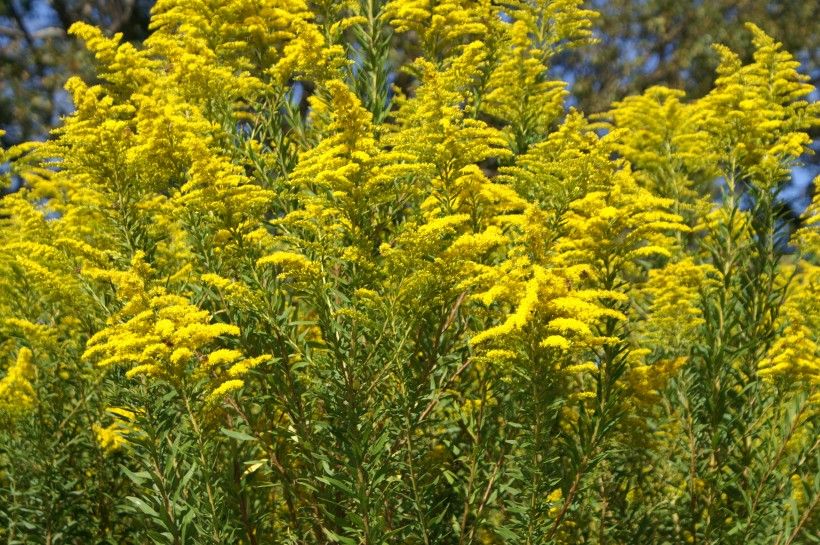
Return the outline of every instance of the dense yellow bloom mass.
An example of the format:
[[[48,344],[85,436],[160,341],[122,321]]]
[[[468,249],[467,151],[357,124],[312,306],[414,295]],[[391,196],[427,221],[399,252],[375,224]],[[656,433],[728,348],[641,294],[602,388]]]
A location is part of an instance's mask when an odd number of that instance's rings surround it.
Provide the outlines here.
[[[426,54],[434,58],[438,55],[446,54],[471,39],[484,38],[490,31],[490,26],[498,15],[498,8],[487,0],[472,1],[468,0],[390,0],[386,5],[385,14],[397,32],[413,31],[419,35]]]
[[[804,99],[813,89],[807,82],[808,77],[797,72],[798,62],[788,53],[781,50],[782,46],[754,25],[748,24],[756,49],[753,63],[743,66],[737,55],[725,47],[715,46],[722,57],[715,88],[703,101],[704,110],[709,113],[711,119],[707,126],[716,141],[717,150],[731,149],[728,155],[733,164],[743,169],[754,182],[762,187],[770,188],[788,176],[788,169],[803,152],[811,141],[806,131],[815,124],[818,112],[818,103],[809,103]],[[735,175],[724,170],[731,182]]]
[[[93,429],[98,443],[101,449],[107,454],[111,454],[127,446],[129,434],[134,434],[138,432],[133,425],[136,415],[133,411],[120,407],[108,407],[106,411],[108,418],[112,418],[113,422],[105,427],[100,424],[94,424]]]
[[[269,358],[265,356],[247,359],[240,351],[223,349],[211,350],[214,341],[225,336],[237,336],[240,332],[237,326],[224,323],[212,323],[210,313],[191,304],[187,298],[167,293],[164,288],[145,289],[146,276],[151,272],[143,260],[144,256],[139,254],[133,259],[131,271],[121,272],[98,270],[87,270],[86,275],[96,280],[108,280],[117,287],[117,296],[125,302],[122,309],[109,320],[109,325],[92,336],[82,357],[87,360],[94,360],[100,366],[126,366],[128,378],[143,375],[162,379],[174,384],[180,384],[194,376],[205,377],[217,383],[213,392],[225,392],[235,388],[242,381],[234,377],[228,380],[234,388],[228,388],[219,383],[225,377],[244,376],[250,369]]]
[[[789,173],[807,149],[818,111],[796,60],[756,27],[750,27],[755,54],[748,64],[723,46],[715,89],[698,100],[666,87],[652,87],[592,117],[566,106],[572,86],[551,76],[551,60],[571,47],[594,47],[595,14],[579,0],[159,0],[153,10],[152,35],[139,46],[80,22],[71,29],[92,54],[99,76],[93,84],[72,77],[65,86],[76,108],[46,142],[0,150],[0,187],[20,180],[22,190],[0,198],[0,538],[28,544],[48,535],[65,542],[284,543],[568,544],[580,543],[797,543],[816,524],[820,349],[820,196],[793,226],[783,209]]]
[[[655,256],[670,256],[676,240],[669,233],[688,230],[681,217],[668,211],[674,201],[656,196],[637,186],[627,170],[617,173],[609,191],[591,191],[581,199],[571,202],[565,219],[568,236],[557,244],[557,249],[561,254],[561,260],[567,263],[588,263],[604,283],[609,284],[609,279],[616,271],[627,268],[634,261]]]
[[[612,119],[612,126],[617,128],[608,136],[613,142],[613,148],[631,163],[648,188],[660,196],[672,198],[677,212],[693,218],[703,213],[702,207],[695,206],[716,174],[718,155],[710,146],[710,136],[706,126],[711,114],[697,104],[683,102],[684,92],[662,87],[651,87],[643,95],[628,97],[623,101],[615,104],[609,114]]]
[[[642,336],[642,342],[653,348],[657,347],[666,350],[675,347],[683,347],[696,340],[697,330],[704,321],[702,311],[698,305],[700,297],[710,288],[714,288],[714,277],[718,274],[712,267],[706,264],[698,265],[689,258],[676,262],[671,262],[664,267],[650,271],[648,280],[642,290],[643,301],[639,301],[648,314],[639,331]]]
[[[32,362],[34,356],[29,348],[20,348],[16,360],[5,371],[5,376],[0,379],[0,415],[13,418],[26,414],[31,410],[36,401],[36,394],[32,383],[36,374],[36,370]]]
[[[815,386],[820,382],[820,264],[804,261],[783,271],[784,276],[794,274],[790,290],[786,297],[780,318],[781,334],[772,344],[761,367],[760,373],[773,380],[799,381],[804,380]],[[798,250],[814,256],[816,261],[820,247],[820,193],[816,193],[812,202],[804,214],[804,225],[798,232]]]
[[[483,110],[492,116],[507,121],[516,149],[523,152],[530,142],[541,138],[562,113],[564,101],[567,95],[564,82],[547,80],[543,51],[531,48],[530,29],[524,20],[514,22],[510,30],[510,40],[504,49],[498,65],[492,72],[487,85],[490,90],[484,98]]]

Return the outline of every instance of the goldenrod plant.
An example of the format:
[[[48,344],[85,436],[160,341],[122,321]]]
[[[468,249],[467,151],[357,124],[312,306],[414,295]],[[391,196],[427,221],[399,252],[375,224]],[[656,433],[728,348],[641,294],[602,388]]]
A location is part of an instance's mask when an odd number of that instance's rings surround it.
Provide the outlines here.
[[[635,544],[794,545],[820,542],[820,202],[816,196],[797,229],[783,219],[783,192],[817,125],[818,108],[797,62],[763,31],[748,26],[757,53],[748,63],[723,46],[714,90],[696,101],[673,89],[653,87],[591,118],[566,106],[568,85],[548,75],[553,58],[569,48],[594,47],[595,14],[576,0],[315,0],[160,0],[153,9],[152,34],[139,48],[82,23],[71,29],[95,56],[97,82],[68,81],[75,108],[48,141],[1,150],[3,184],[18,176],[24,189],[0,199],[0,538],[4,543],[219,544]],[[411,41],[422,56],[407,58],[395,45]],[[391,84],[399,74],[412,83],[401,89]]]

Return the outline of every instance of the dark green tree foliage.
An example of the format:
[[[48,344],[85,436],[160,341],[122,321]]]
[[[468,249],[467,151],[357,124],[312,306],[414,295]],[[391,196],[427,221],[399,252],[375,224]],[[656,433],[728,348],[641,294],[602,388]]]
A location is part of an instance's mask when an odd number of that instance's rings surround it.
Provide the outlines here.
[[[0,127],[8,133],[1,139],[5,145],[43,138],[59,121],[60,117],[72,111],[71,101],[63,90],[66,79],[74,73],[89,78],[93,77],[87,54],[81,46],[66,33],[73,22],[84,21],[100,27],[111,33],[122,32],[126,41],[140,41],[146,36],[149,12],[154,0],[0,0]]]
[[[744,22],[753,22],[779,41],[802,62],[802,71],[810,76],[815,87],[820,76],[820,3],[815,1],[793,0],[592,0],[587,4],[601,14],[594,26],[600,43],[594,47],[567,50],[553,68],[572,82],[572,91],[581,109],[587,112],[604,111],[615,100],[640,92],[654,85],[662,85],[685,90],[690,97],[703,97],[711,88],[719,58],[711,46],[715,43],[725,44],[747,61],[753,53],[751,41],[743,29]]]

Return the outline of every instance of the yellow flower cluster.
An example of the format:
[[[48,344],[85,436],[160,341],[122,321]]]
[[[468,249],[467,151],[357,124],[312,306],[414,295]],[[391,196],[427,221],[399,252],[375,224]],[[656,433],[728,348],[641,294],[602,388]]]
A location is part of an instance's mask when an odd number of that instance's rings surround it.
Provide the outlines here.
[[[546,50],[554,54],[568,48],[576,47],[594,42],[593,35],[593,24],[598,16],[597,12],[583,8],[584,0],[514,0],[511,4],[516,8],[513,12],[516,17],[527,22],[529,29],[536,37],[535,46],[542,50]]]
[[[585,263],[592,266],[595,275],[611,289],[616,271],[630,269],[633,263],[657,256],[670,257],[677,240],[670,233],[689,231],[680,216],[668,211],[673,204],[672,200],[655,196],[647,190],[638,186],[628,171],[621,171],[616,174],[609,191],[593,191],[570,204],[570,211],[566,214],[565,223],[567,236],[557,243],[556,248],[561,254],[560,261],[569,264]]]
[[[678,233],[689,231],[681,216],[671,211],[677,200],[661,197],[639,184],[628,163],[612,162],[610,139],[600,140],[580,114],[571,114],[562,126],[546,140],[531,147],[514,165],[503,169],[500,179],[534,200],[520,215],[507,216],[504,221],[522,234],[511,238],[506,260],[494,267],[487,267],[476,283],[485,289],[474,294],[473,300],[510,309],[500,323],[476,334],[471,341],[484,355],[515,354],[521,359],[563,369],[569,377],[597,372],[608,346],[621,346],[629,355],[630,366],[639,367],[649,350],[633,346],[626,328],[631,303],[639,286],[646,280],[643,272],[678,252]],[[587,397],[595,394],[583,386],[574,396]],[[641,315],[628,320],[642,322]],[[645,383],[646,388],[657,389],[656,385]]]
[[[36,374],[36,370],[33,364],[33,355],[30,349],[24,347],[19,349],[16,361],[7,368],[5,374],[0,380],[0,415],[13,419],[24,415],[30,411],[36,402],[36,394],[32,383]]]
[[[498,17],[498,8],[487,0],[390,0],[385,7],[385,16],[398,32],[412,31],[418,35],[426,56],[431,59],[450,53],[459,46],[469,41],[482,38],[491,30],[489,28]]]
[[[551,81],[546,77],[547,67],[544,61],[544,52],[531,46],[531,30],[525,20],[517,20],[509,29],[510,40],[501,50],[501,56],[487,83],[489,91],[483,99],[482,110],[493,117],[507,121],[507,129],[511,134],[515,151],[525,152],[530,142],[543,137],[551,126],[563,112],[564,100],[568,94],[563,81]]]
[[[642,288],[637,304],[643,306],[646,314],[635,333],[640,339],[641,344],[647,347],[668,351],[681,350],[688,351],[689,347],[696,339],[697,329],[704,321],[700,304],[701,297],[710,297],[709,289],[715,287],[717,272],[709,264],[696,264],[691,257],[680,261],[668,263],[665,267],[651,270],[647,281]]]
[[[788,177],[789,169],[811,142],[806,130],[813,125],[820,107],[816,102],[809,104],[804,98],[814,89],[807,82],[809,78],[797,72],[799,63],[776,42],[752,23],[747,25],[753,35],[754,62],[744,65],[736,54],[724,46],[715,46],[721,58],[714,90],[702,100],[702,105],[710,115],[707,129],[716,141],[715,148],[732,158],[722,169],[730,184],[736,174],[730,168],[739,168],[761,188],[771,189]]]
[[[192,60],[198,64],[204,60],[212,65],[233,67],[258,73],[270,67],[283,56],[285,47],[295,39],[303,22],[313,17],[304,0],[234,0],[215,2],[210,1],[158,0],[153,9],[151,28],[155,31],[152,37],[184,36],[191,45],[191,56],[200,55]]]
[[[134,425],[136,415],[133,411],[120,407],[109,407],[105,411],[113,417],[113,422],[105,427],[99,424],[93,424],[93,430],[100,448],[107,454],[111,454],[127,446],[128,442],[128,436],[138,432]]]
[[[385,283],[396,291],[397,300],[409,308],[418,310],[434,307],[469,290],[478,282],[485,267],[482,262],[494,249],[505,244],[509,241],[497,227],[488,227],[485,231],[473,232],[468,228],[470,217],[467,213],[438,217],[420,225],[408,223],[405,231],[390,244],[384,244],[379,248],[384,261],[384,270],[389,274]]]
[[[7,249],[19,255],[0,264],[24,270],[45,291],[80,293],[81,283],[63,272],[85,265],[85,282],[112,282],[125,306],[89,342],[86,358],[131,365],[130,373],[177,377],[197,358],[206,359],[218,336],[237,336],[236,326],[215,323],[186,296],[149,280],[140,254],[175,287],[195,280],[246,309],[262,307],[247,283],[235,281],[245,251],[259,270],[273,269],[282,280],[315,280],[344,263],[371,271],[381,286],[400,286],[398,300],[411,304],[447,300],[466,290],[485,307],[490,323],[472,337],[474,345],[509,352],[509,338],[531,328],[539,348],[564,353],[616,341],[600,333],[605,320],[625,321],[629,305],[640,298],[652,308],[633,333],[643,343],[681,342],[700,324],[693,300],[707,270],[693,261],[674,260],[705,186],[721,170],[720,159],[729,146],[752,176],[779,176],[766,162],[780,165],[803,150],[809,106],[800,99],[808,89],[790,57],[755,28],[756,61],[746,66],[724,48],[717,89],[703,100],[685,104],[679,91],[656,87],[614,105],[604,125],[591,124],[577,111],[562,117],[565,86],[546,77],[550,57],[567,47],[591,41],[592,13],[577,0],[520,0],[504,3],[451,0],[390,0],[380,15],[400,33],[414,32],[427,56],[407,68],[419,80],[410,97],[396,97],[390,123],[378,125],[346,80],[349,62],[339,41],[346,30],[363,22],[361,6],[321,4],[316,10],[302,0],[196,1],[163,0],[155,6],[151,36],[142,50],[81,23],[71,31],[85,41],[100,67],[101,83],[91,87],[74,78],[68,85],[78,109],[43,152],[61,156],[59,172],[41,172],[32,196],[44,198],[67,234],[56,238],[33,205],[15,197],[3,204],[31,238]],[[270,144],[240,131],[255,100],[286,97],[295,78],[315,85],[304,127],[294,126],[301,150],[292,173],[274,183],[247,160]],[[687,327],[674,329],[674,307],[686,301]],[[591,355],[578,352],[568,367],[591,370]],[[275,203],[288,203],[268,230],[264,222]],[[210,367],[231,369],[244,359],[214,360]],[[672,265],[649,273],[647,286],[643,272],[672,257]],[[731,132],[715,124],[728,116],[736,121]],[[134,258],[131,273],[111,266]],[[230,151],[242,138],[252,153]],[[48,336],[29,327],[26,336]],[[610,131],[603,139],[595,133],[602,126]],[[29,153],[28,148],[14,151],[12,159]],[[59,268],[42,266],[42,261],[65,264]],[[500,163],[498,177],[487,164]],[[673,289],[671,279],[688,279]]]
[[[686,210],[690,216],[696,216],[693,204],[704,194],[717,172],[718,153],[711,145],[711,136],[706,129],[711,113],[696,103],[683,103],[684,91],[660,87],[650,87],[642,95],[632,96],[614,104],[607,114],[611,120],[609,139],[613,142],[613,149],[629,161],[646,186],[660,196],[675,199],[677,210]]]
[[[588,191],[607,188],[613,171],[613,165],[610,159],[613,149],[595,133],[594,128],[581,113],[571,110],[558,128],[550,133],[545,140],[530,147],[527,152],[517,156],[515,164],[501,167],[498,179],[509,185],[527,201],[538,204],[541,209],[559,214],[566,210],[570,202],[583,196]]]
[[[401,191],[402,180],[407,178],[417,165],[405,154],[386,150],[377,142],[371,114],[362,105],[359,99],[342,81],[335,79],[325,84],[326,97],[317,96],[313,102],[315,117],[320,118],[325,111],[329,114],[323,137],[317,145],[300,155],[299,162],[288,183],[299,196],[304,207],[315,211],[307,217],[327,227],[335,223],[340,230],[341,241],[347,240],[363,248],[372,247],[375,241],[368,240],[367,233],[379,229],[379,223],[384,221],[383,207],[398,198],[397,191]],[[305,217],[302,210],[297,210],[285,223],[301,222]]]
[[[503,338],[530,327],[542,332],[539,347],[568,351],[576,345],[583,347],[599,346],[612,340],[596,334],[594,330],[599,321],[609,317],[618,320],[627,319],[622,313],[598,304],[601,299],[621,298],[620,295],[596,290],[571,290],[573,271],[549,270],[534,264],[532,278],[523,283],[521,294],[514,311],[500,324],[478,334],[471,339],[472,344],[477,345],[496,338]],[[492,289],[488,292],[477,294],[477,298],[486,304],[494,300],[499,290]],[[506,345],[520,344],[517,338],[515,344],[507,341]]]
[[[0,175],[0,189],[7,188],[11,183],[12,176],[17,175],[26,181],[35,182],[49,175],[49,170],[37,164],[38,156],[36,152],[40,147],[40,142],[26,142],[6,149],[0,148],[0,164],[4,164],[4,168]],[[6,131],[0,129],[0,139],[6,134]]]
[[[653,407],[661,398],[663,389],[668,385],[668,381],[676,375],[688,362],[687,357],[677,357],[675,358],[666,358],[657,360],[650,364],[642,361],[633,362],[625,378],[625,382],[631,395],[631,403],[637,407]]]
[[[215,399],[222,393],[241,387],[241,378],[253,367],[271,358],[264,356],[247,359],[239,350],[210,348],[216,340],[225,336],[238,336],[240,332],[237,326],[224,323],[211,323],[212,318],[209,312],[198,308],[185,297],[168,293],[161,287],[146,290],[146,276],[151,272],[142,260],[143,256],[138,254],[133,261],[131,271],[89,270],[84,273],[92,279],[111,281],[117,288],[117,294],[125,303],[124,307],[112,317],[108,326],[89,338],[83,359],[96,362],[101,367],[116,365],[128,367],[127,377],[143,375],[164,380],[175,385],[183,384],[186,380],[204,378],[213,383],[210,399]]]
[[[820,384],[820,266],[816,261],[820,253],[820,193],[816,193],[812,202],[803,215],[804,224],[797,234],[798,248],[810,257],[794,266],[785,267],[781,274],[784,278],[794,275],[786,299],[781,309],[780,321],[781,333],[773,342],[759,371],[760,374],[772,380],[784,380],[788,382],[800,382],[804,381],[813,386]],[[820,394],[815,394],[815,400],[820,402]]]
[[[806,278],[800,278],[783,308],[781,318],[783,329],[780,335],[773,343],[759,370],[760,375],[774,379],[784,378],[790,381],[798,381],[805,380],[814,385],[820,384],[820,343],[818,337],[820,309],[818,305],[820,298],[820,271],[815,270]]]
[[[282,270],[281,277],[309,278],[314,277],[320,273],[319,266],[302,255],[291,252],[279,251],[259,259],[257,262],[257,266],[269,265],[278,267]]]
[[[5,339],[20,339],[39,354],[52,353],[82,344],[83,321],[88,315],[92,301],[75,272],[82,263],[98,263],[106,258],[104,253],[78,240],[78,233],[69,224],[62,229],[43,215],[27,190],[0,198],[0,261],[0,317],[0,348]]]
[[[533,264],[524,256],[509,259],[497,267],[483,271],[481,278],[486,291],[477,291],[471,298],[487,307],[485,311],[489,316],[498,316],[499,310],[510,309],[506,315],[502,314],[501,323],[477,333],[470,340],[479,361],[491,363],[503,369],[514,364],[524,369],[542,369],[551,375],[552,379],[563,385],[559,391],[573,399],[587,399],[595,397],[594,386],[586,377],[598,375],[601,350],[620,341],[617,337],[606,335],[607,321],[624,322],[628,317],[616,308],[628,298],[619,292],[597,289],[583,288],[587,278],[586,267],[561,267],[553,263]]]

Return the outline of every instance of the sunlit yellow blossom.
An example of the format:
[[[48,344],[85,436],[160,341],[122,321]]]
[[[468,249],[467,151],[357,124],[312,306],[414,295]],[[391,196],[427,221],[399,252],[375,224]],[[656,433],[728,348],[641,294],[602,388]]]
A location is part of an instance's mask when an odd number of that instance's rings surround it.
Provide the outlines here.
[[[820,266],[807,263],[794,279],[787,298],[781,310],[780,324],[782,329],[780,335],[773,343],[760,367],[759,374],[773,380],[800,381],[804,380],[814,385],[820,384]]]
[[[35,377],[36,370],[33,364],[33,355],[30,349],[24,347],[19,350],[15,361],[5,371],[5,375],[0,380],[0,412],[13,418],[21,416],[29,412],[35,404],[37,396],[32,383]]]
[[[647,304],[647,319],[641,323],[638,331],[648,345],[666,350],[681,347],[685,350],[694,339],[697,329],[703,322],[702,312],[699,305],[700,297],[715,283],[709,276],[717,276],[717,271],[708,265],[696,265],[690,258],[679,262],[667,264],[664,268],[650,270],[648,280],[642,291],[641,304]]]
[[[105,411],[114,417],[114,421],[110,424],[105,426],[95,423],[92,427],[99,445],[102,450],[107,454],[111,454],[119,450],[128,445],[128,435],[138,432],[133,423],[137,415],[134,411],[121,407],[108,407]]]
[[[546,79],[547,66],[545,61],[548,54],[537,47],[532,47],[530,22],[522,19],[513,23],[510,27],[510,41],[503,46],[500,62],[492,73],[488,83],[489,91],[485,99],[484,110],[491,115],[508,122],[513,141],[517,150],[523,153],[532,142],[544,139],[550,126],[563,111],[563,102],[567,94],[564,82]]]
[[[217,401],[229,393],[242,388],[244,385],[244,381],[237,379],[232,379],[224,382],[210,393],[208,396],[208,401],[213,402]]]
[[[302,255],[291,252],[279,251],[262,258],[257,261],[258,266],[272,265],[280,268],[285,276],[306,277],[315,276],[319,271],[319,266]]]
[[[100,447],[105,451],[109,453],[117,451],[127,444],[127,441],[123,435],[122,431],[117,424],[114,424],[104,427],[94,423],[93,429]]]
[[[238,336],[240,332],[237,326],[224,323],[212,323],[210,313],[191,304],[187,298],[169,293],[159,287],[146,293],[134,271],[142,270],[148,275],[139,258],[135,259],[132,271],[94,271],[92,277],[114,279],[130,299],[109,326],[89,338],[83,359],[96,361],[99,366],[126,366],[128,378],[143,375],[177,384],[190,374],[215,380],[215,388],[219,387],[219,374],[230,367],[232,376],[239,376],[259,363],[257,359],[250,360],[241,367],[236,366],[244,358],[241,351],[230,349],[211,349],[212,344],[221,338]]]
[[[69,32],[84,42],[98,74],[91,83],[72,77],[65,86],[74,109],[46,139],[0,151],[0,187],[21,186],[0,199],[0,503],[8,541],[123,541],[418,543],[577,543],[799,541],[811,532],[820,375],[820,195],[798,221],[791,221],[786,183],[810,143],[818,111],[795,59],[754,26],[751,61],[722,47],[715,89],[700,98],[656,86],[589,117],[565,104],[571,85],[555,79],[573,46],[594,46],[594,13],[578,0],[157,0],[148,37],[140,45],[80,22]]]
[[[471,38],[478,39],[489,32],[493,19],[498,16],[497,8],[487,1],[449,0],[390,0],[386,7],[386,15],[398,32],[414,31],[420,36],[426,53],[432,56],[443,53]]]

